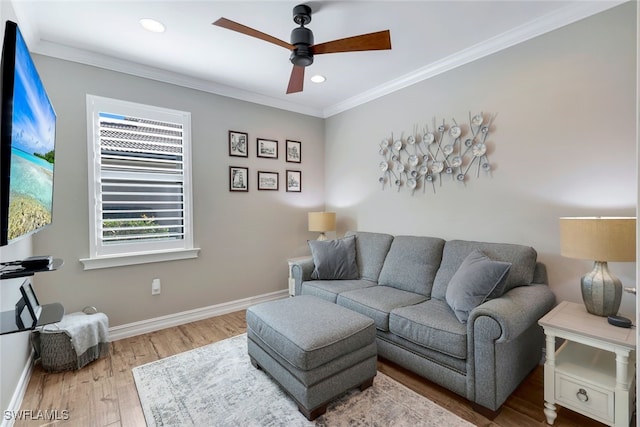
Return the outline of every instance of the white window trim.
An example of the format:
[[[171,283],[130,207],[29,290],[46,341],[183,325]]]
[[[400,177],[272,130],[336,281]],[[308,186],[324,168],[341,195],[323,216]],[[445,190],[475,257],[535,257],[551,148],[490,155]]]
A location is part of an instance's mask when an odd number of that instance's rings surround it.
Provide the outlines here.
[[[117,255],[105,256],[94,258],[88,258],[80,259],[84,266],[84,270],[89,270],[114,267],[159,262],[198,258],[200,248],[194,248],[192,249],[161,251],[141,253],[133,253]]]
[[[197,258],[200,249],[193,247],[191,158],[191,136],[190,113],[107,98],[86,94],[87,110],[88,165],[89,175],[89,257],[80,259],[84,266],[84,270],[88,270],[140,264]],[[186,200],[184,206],[184,223],[185,236],[183,247],[160,250],[150,250],[142,252],[126,252],[115,254],[102,255],[98,254],[96,206],[98,202],[96,187],[100,176],[95,158],[99,153],[95,148],[95,140],[99,133],[99,124],[96,118],[99,111],[105,111],[142,116],[151,111],[157,114],[173,116],[179,115],[185,124],[183,138],[186,142],[184,146],[183,157],[186,173],[183,178],[185,185],[183,194]]]

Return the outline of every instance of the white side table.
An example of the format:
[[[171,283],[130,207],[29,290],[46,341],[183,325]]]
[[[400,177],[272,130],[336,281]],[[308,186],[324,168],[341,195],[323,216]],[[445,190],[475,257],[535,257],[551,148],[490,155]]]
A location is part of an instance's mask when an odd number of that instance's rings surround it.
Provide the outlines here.
[[[620,328],[608,324],[606,317],[600,317],[588,313],[583,305],[569,302],[562,302],[539,321],[546,335],[546,359],[544,367],[544,411],[548,425],[552,425],[557,415],[556,403],[610,426],[628,427],[633,412],[635,399],[635,366],[636,328]],[[566,340],[556,352],[555,348],[556,337]]]
[[[291,258],[287,260],[289,269],[288,285],[289,293],[290,296],[295,296],[295,280],[292,273],[292,268],[295,263],[310,259],[313,258],[310,256],[300,256],[302,257],[297,257]]]

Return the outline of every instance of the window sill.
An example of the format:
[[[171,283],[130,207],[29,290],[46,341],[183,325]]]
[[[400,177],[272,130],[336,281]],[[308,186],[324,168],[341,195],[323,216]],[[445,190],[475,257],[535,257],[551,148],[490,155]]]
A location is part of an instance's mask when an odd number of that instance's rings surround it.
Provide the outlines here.
[[[88,258],[80,259],[84,266],[84,270],[89,270],[141,264],[198,258],[199,248],[192,249],[184,249],[165,251],[138,253],[133,253],[118,255],[105,256],[94,258]]]

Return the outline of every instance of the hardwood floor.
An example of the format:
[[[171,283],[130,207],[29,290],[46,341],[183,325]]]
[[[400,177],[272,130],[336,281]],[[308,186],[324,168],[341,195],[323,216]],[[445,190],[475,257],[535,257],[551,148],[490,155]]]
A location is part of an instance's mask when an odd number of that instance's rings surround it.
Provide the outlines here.
[[[34,418],[52,413],[58,417],[57,421],[30,420],[16,421],[15,427],[27,426],[132,427],[146,426],[131,371],[134,367],[246,332],[245,311],[229,314],[113,342],[109,356],[93,362],[80,370],[60,373],[48,373],[42,370],[39,365],[35,367],[20,410]],[[473,411],[468,401],[399,367],[388,361],[380,360],[378,364],[379,370],[477,426],[502,426],[506,427],[547,426],[543,413],[543,367],[537,367],[506,402],[500,414],[492,421]],[[584,427],[605,425],[560,407],[555,427]]]

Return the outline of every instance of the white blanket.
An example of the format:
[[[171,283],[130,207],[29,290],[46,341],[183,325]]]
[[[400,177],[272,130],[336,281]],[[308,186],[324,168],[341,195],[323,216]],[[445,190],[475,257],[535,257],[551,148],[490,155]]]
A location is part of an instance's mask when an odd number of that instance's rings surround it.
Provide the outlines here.
[[[76,312],[64,316],[60,322],[43,326],[40,333],[55,333],[64,332],[70,337],[71,343],[76,352],[77,356],[84,354],[88,349],[101,343],[108,342],[108,318],[104,313],[86,314],[82,312]]]

